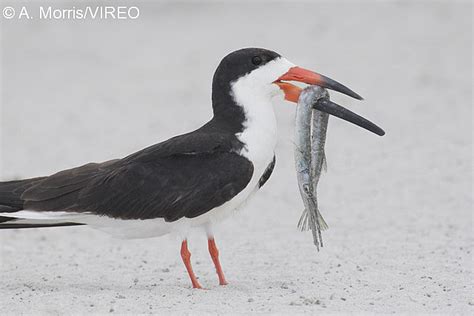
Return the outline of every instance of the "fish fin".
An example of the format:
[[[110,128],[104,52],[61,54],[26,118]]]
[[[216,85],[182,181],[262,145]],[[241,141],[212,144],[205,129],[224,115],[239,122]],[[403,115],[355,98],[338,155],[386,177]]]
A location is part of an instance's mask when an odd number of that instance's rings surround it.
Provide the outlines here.
[[[301,231],[305,231],[309,230],[309,214],[306,208],[305,208],[298,222],[297,228],[298,227]]]
[[[328,224],[327,224],[319,211],[317,212],[321,230],[324,231],[328,229],[329,228]]]

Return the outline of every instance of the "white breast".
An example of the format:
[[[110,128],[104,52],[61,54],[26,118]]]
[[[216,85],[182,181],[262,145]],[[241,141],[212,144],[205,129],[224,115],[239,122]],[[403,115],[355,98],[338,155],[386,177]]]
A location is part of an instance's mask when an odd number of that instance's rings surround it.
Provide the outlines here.
[[[276,120],[272,100],[275,95],[281,94],[281,90],[273,82],[279,77],[295,65],[283,58],[278,58],[242,77],[232,83],[232,94],[235,102],[243,108],[247,119],[245,123],[243,132],[236,136],[247,146],[242,150],[241,154],[250,160],[254,165],[254,175],[251,181],[250,185],[256,185],[267,167],[273,159],[275,146],[277,141],[277,131]]]
[[[241,97],[237,99],[239,104],[245,104],[244,109],[247,119],[244,125],[244,130],[240,133],[236,135],[241,142],[245,145],[240,154],[248,159],[253,163],[254,169],[254,173],[251,181],[250,186],[256,185],[267,167],[273,159],[275,146],[277,141],[277,133],[276,120],[271,101],[266,98],[253,96],[247,99],[244,97],[247,95],[240,93]]]

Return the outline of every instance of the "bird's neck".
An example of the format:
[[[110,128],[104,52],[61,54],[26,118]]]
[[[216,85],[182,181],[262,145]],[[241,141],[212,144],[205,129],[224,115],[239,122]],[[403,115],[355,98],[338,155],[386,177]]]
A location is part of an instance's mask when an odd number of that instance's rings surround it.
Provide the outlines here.
[[[243,107],[237,104],[231,94],[230,84],[215,79],[213,82],[212,93],[213,118],[209,123],[214,127],[232,134],[241,133],[244,129],[244,124],[246,120],[246,116]]]
[[[208,128],[224,130],[236,136],[238,140],[244,144],[241,153],[252,161],[257,169],[266,168],[268,164],[273,158],[277,137],[276,121],[270,97],[266,94],[255,93],[252,88],[235,86],[231,87],[213,86],[213,93],[212,98],[214,115],[213,119],[209,122]]]

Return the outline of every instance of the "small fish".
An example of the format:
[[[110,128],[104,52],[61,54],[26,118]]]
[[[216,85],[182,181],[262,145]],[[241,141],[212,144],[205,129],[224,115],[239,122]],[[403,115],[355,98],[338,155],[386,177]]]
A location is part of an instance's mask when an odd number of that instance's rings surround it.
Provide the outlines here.
[[[328,227],[319,211],[317,197],[317,187],[322,169],[326,167],[326,161],[324,148],[329,115],[326,113],[313,109],[313,105],[321,98],[328,98],[328,94],[326,90],[317,86],[310,86],[302,91],[296,108],[295,147],[294,154],[299,188],[305,208],[301,217],[298,223],[298,227],[302,230],[312,229],[313,241],[318,250],[323,246],[321,231],[327,229]]]

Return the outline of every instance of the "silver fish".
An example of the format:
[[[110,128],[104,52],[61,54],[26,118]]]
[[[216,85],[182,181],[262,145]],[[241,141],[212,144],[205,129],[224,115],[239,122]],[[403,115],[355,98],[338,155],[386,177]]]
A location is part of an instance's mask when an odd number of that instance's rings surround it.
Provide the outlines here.
[[[325,168],[326,162],[324,150],[329,114],[313,109],[313,105],[321,98],[328,98],[328,94],[326,90],[318,86],[310,86],[302,91],[296,108],[295,147],[294,154],[299,188],[305,208],[301,217],[298,223],[298,227],[302,230],[312,229],[313,241],[318,250],[323,246],[321,231],[327,229],[328,227],[321,214],[318,207],[317,194],[317,187],[322,169]]]

